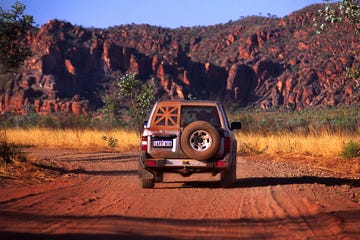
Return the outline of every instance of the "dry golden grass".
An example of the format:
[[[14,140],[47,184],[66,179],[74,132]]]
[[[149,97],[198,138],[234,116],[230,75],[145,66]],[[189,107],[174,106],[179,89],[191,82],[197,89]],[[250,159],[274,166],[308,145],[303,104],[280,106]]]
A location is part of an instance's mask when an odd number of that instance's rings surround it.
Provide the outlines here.
[[[32,146],[50,148],[68,148],[91,149],[100,149],[109,148],[108,141],[103,140],[103,136],[112,137],[118,141],[113,149],[115,150],[124,151],[138,149],[140,142],[139,138],[135,132],[120,130],[103,131],[97,130],[82,130],[68,129],[64,130],[58,129],[42,129],[39,128],[35,129],[10,129],[4,130],[8,141],[18,144]]]
[[[356,134],[352,136],[337,134],[322,133],[315,136],[311,135],[307,136],[296,134],[276,134],[264,136],[259,134],[245,134],[239,131],[236,135],[238,142],[238,151],[252,154],[265,153],[269,155],[288,154],[312,156],[335,157],[343,150],[345,144],[351,140],[356,142],[360,142],[360,134]],[[110,148],[107,141],[103,140],[103,136],[112,137],[118,140],[114,150],[122,151],[137,150],[140,143],[140,139],[135,132],[120,130],[103,131],[97,130],[81,130],[41,129],[7,129],[5,132],[6,136],[9,141],[17,144],[47,148],[68,148],[91,149],[103,149]]]
[[[258,154],[259,153],[265,153],[270,155],[287,154],[313,156],[334,157],[339,156],[339,154],[343,149],[346,143],[352,140],[356,142],[360,142],[360,136],[359,134],[351,136],[339,134],[330,134],[325,132],[316,135],[310,135],[306,136],[297,134],[289,134],[271,135],[265,136],[257,134],[243,134],[239,132],[236,137],[238,141],[238,150],[241,152]]]

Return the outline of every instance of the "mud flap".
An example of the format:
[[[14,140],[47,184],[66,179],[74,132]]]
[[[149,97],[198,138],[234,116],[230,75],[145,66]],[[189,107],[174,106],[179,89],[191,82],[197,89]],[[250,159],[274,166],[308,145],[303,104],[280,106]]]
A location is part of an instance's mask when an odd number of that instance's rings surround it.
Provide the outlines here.
[[[154,174],[149,171],[146,170],[144,165],[142,159],[144,159],[144,156],[142,155],[140,155],[138,162],[138,177],[142,179],[154,179]]]
[[[139,178],[144,179],[154,179],[154,174],[144,169],[140,166],[139,165],[138,176]]]

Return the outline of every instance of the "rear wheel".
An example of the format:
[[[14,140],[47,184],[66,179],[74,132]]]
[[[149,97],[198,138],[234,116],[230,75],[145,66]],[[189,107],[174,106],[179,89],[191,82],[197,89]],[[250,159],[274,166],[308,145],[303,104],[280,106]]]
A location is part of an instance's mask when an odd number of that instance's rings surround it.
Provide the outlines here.
[[[159,183],[163,182],[164,174],[162,173],[158,173],[154,175],[154,181],[157,183]]]
[[[235,156],[231,163],[228,169],[225,170],[221,172],[220,180],[221,186],[227,188],[231,187],[235,184],[236,180],[236,172],[237,166],[236,162],[236,158]]]
[[[143,168],[142,163],[141,165],[139,161],[138,170],[138,176],[140,180],[141,187],[144,188],[153,188],[155,184],[155,175],[152,173],[148,171]]]
[[[154,188],[155,184],[155,183],[154,179],[141,179],[141,184],[142,188]]]

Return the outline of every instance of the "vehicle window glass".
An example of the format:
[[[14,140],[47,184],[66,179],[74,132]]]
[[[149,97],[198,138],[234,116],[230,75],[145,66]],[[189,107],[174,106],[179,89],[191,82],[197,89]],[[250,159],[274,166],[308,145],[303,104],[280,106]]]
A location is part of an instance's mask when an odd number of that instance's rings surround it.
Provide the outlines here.
[[[195,121],[206,121],[216,127],[220,127],[221,126],[218,114],[216,107],[210,106],[183,106],[181,109],[181,126],[185,126]]]

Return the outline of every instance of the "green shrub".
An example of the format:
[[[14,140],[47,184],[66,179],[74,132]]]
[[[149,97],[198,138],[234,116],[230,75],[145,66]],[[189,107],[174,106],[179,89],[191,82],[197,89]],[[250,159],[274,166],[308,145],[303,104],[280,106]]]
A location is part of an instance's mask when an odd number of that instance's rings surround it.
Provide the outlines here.
[[[118,139],[112,137],[112,136],[109,137],[105,135],[101,137],[103,138],[102,139],[107,142],[108,147],[112,147],[112,148],[116,146],[118,142]]]
[[[360,155],[360,144],[355,142],[351,140],[346,144],[345,145],[343,149],[339,155],[345,158],[350,158],[359,157]]]

